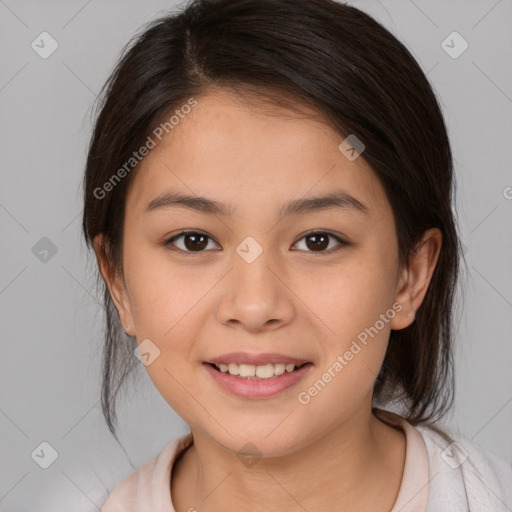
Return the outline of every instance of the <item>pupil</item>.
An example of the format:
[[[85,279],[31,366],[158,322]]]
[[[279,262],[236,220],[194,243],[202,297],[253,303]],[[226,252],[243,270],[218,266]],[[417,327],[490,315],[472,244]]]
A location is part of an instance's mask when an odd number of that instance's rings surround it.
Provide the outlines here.
[[[185,238],[185,245],[188,249],[193,251],[197,249],[200,250],[206,247],[207,243],[206,241],[207,237],[201,234],[186,234],[184,240]],[[197,245],[197,239],[201,239],[202,244]],[[187,243],[191,239],[195,241],[191,244]]]
[[[328,245],[328,238],[329,237],[324,234],[312,234],[307,237],[307,244],[309,249],[325,249]],[[309,242],[309,240],[315,240],[312,245]]]

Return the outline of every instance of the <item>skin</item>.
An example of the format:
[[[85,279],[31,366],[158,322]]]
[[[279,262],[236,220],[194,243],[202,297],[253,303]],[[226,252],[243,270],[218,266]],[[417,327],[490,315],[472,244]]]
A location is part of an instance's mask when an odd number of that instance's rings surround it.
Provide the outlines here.
[[[110,273],[95,239],[96,256],[126,332],[141,341],[148,337],[162,352],[145,370],[167,403],[190,425],[195,442],[178,460],[173,468],[171,491],[175,511],[222,511],[229,502],[231,510],[258,511],[334,510],[341,511],[366,510],[390,512],[398,494],[405,462],[405,436],[401,430],[390,427],[372,414],[372,390],[384,358],[391,329],[402,329],[411,324],[428,288],[442,242],[439,229],[428,230],[406,268],[398,269],[398,247],[392,209],[375,174],[361,156],[351,162],[337,149],[343,137],[319,118],[261,108],[225,90],[211,90],[141,163],[127,197],[123,255],[124,277]],[[259,400],[239,398],[218,387],[201,362],[230,351],[277,352],[307,359],[315,364],[303,380],[277,396]],[[348,349],[354,339],[399,302],[401,309],[337,375],[306,406],[298,401],[298,394],[308,389]],[[342,189],[369,207],[366,215],[353,210],[332,209],[290,216],[278,221],[278,205],[294,199],[327,193]],[[172,191],[209,197],[232,205],[236,212],[232,217],[215,216],[174,206],[144,214],[144,207],[161,192]],[[182,236],[166,247],[164,243],[182,230],[198,230],[208,235],[208,246],[200,252],[179,253],[188,249]],[[261,245],[263,253],[249,265],[235,250],[248,235]],[[328,231],[351,243],[343,247],[334,237],[320,251],[304,236],[311,231]],[[236,454],[250,441],[263,456],[250,468]]]

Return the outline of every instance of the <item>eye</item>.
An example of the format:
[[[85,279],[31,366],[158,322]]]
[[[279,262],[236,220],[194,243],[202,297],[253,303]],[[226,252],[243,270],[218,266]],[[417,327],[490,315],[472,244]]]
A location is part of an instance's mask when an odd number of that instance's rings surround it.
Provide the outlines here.
[[[333,233],[321,231],[317,231],[308,233],[301,238],[296,244],[298,244],[301,240],[305,239],[306,240],[305,244],[307,249],[311,249],[312,250],[307,252],[333,252],[345,246],[349,246],[349,243]],[[339,243],[339,247],[334,249],[334,251],[331,250],[332,248],[328,251],[324,250],[329,246],[329,240],[330,238],[335,240]]]
[[[186,253],[195,253],[204,252],[208,245],[208,240],[213,241],[209,236],[204,233],[197,231],[182,231],[181,233],[165,241],[163,245],[175,251]],[[321,231],[315,231],[306,234],[297,242],[293,245],[297,245],[301,240],[306,239],[305,243],[307,252],[333,252],[351,244],[333,233]],[[329,247],[331,238],[338,242],[339,247],[333,250]],[[175,242],[178,240],[183,238],[181,246]],[[173,244],[176,248],[172,248]]]
[[[208,240],[212,240],[210,237],[203,233],[196,231],[182,231],[180,234],[173,237],[164,242],[164,246],[179,245],[174,243],[177,239],[183,238],[184,245],[183,245],[177,249],[170,248],[178,251],[191,253],[198,252],[205,252],[203,251],[208,245]]]

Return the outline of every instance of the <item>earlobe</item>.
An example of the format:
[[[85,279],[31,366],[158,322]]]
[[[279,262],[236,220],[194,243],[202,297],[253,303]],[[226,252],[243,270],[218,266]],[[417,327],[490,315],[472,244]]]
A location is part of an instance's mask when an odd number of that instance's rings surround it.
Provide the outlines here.
[[[102,277],[106,284],[117,311],[124,330],[129,336],[136,336],[132,327],[133,323],[130,305],[127,294],[126,288],[122,278],[110,268],[105,251],[106,249],[103,243],[103,235],[99,234],[94,238],[93,245],[95,254]]]
[[[397,294],[394,301],[401,303],[402,308],[390,322],[391,329],[398,330],[405,328],[412,324],[415,318],[416,312],[421,305],[427,292],[436,265],[438,260],[442,243],[442,236],[441,231],[437,228],[431,228],[425,232],[422,239],[417,245],[415,249],[410,256],[407,268],[404,268],[397,284]]]

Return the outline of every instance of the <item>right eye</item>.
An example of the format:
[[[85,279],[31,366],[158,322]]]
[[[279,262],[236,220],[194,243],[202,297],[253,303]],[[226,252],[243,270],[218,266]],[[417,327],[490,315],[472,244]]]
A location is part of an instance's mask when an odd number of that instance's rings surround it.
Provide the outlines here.
[[[208,246],[208,240],[214,241],[213,239],[204,233],[197,231],[183,231],[180,233],[165,241],[163,245],[174,251],[184,253],[182,254],[204,252],[204,248]],[[183,239],[182,247],[177,247],[176,240]]]

